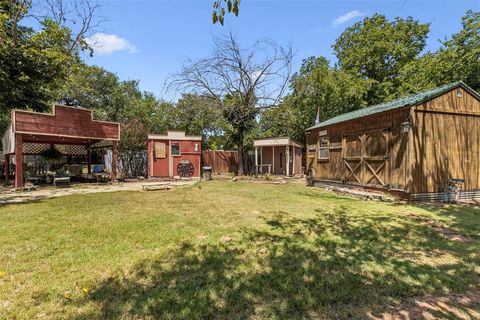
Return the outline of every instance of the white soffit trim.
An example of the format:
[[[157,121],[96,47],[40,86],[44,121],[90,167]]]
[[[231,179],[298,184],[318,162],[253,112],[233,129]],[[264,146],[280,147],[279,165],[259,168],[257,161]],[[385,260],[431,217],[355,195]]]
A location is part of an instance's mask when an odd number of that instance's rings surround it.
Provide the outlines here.
[[[151,140],[189,140],[200,141],[202,140],[202,136],[188,136],[182,131],[169,131],[168,130],[167,135],[155,134],[148,135],[148,139]]]

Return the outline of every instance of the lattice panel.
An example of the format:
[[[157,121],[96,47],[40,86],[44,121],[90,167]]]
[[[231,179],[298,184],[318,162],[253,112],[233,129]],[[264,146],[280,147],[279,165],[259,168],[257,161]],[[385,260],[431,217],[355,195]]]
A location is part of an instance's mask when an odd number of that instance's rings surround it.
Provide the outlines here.
[[[50,145],[48,144],[28,143],[23,143],[22,145],[22,149],[24,154],[40,154],[50,148]]]
[[[84,145],[55,145],[55,149],[65,155],[74,155],[76,156],[87,155],[87,151]]]
[[[54,145],[55,149],[65,155],[78,156],[87,155],[87,151],[84,145]],[[38,155],[50,148],[50,144],[27,143],[23,143],[22,148],[24,154]]]

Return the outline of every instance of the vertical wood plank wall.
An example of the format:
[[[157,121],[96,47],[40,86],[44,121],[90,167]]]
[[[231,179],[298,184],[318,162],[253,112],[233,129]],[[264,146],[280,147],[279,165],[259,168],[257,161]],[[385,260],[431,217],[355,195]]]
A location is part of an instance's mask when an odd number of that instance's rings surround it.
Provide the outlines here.
[[[379,174],[384,183],[395,189],[404,189],[406,185],[406,166],[407,136],[400,133],[400,124],[409,118],[409,107],[352,121],[329,126],[321,129],[327,131],[329,145],[338,144],[342,148],[329,148],[329,160],[318,159],[318,138],[320,129],[312,130],[307,140],[307,163],[315,170],[316,180],[332,181],[341,183],[348,175],[349,171],[344,163],[344,158],[353,159],[358,158],[359,160],[351,160],[352,169],[359,165],[357,175],[362,182],[367,180],[373,175],[366,166],[359,161],[362,156],[370,156],[378,145],[366,136],[387,134],[388,138],[382,137],[382,143],[386,143],[385,157],[385,167]],[[378,181],[371,181],[370,186],[382,187]],[[316,146],[313,158],[309,150],[311,145]],[[349,184],[362,185],[358,182],[349,182]],[[375,169],[378,167],[373,164],[369,164]]]
[[[356,174],[362,182],[358,183],[354,177],[345,183],[358,185],[404,190],[411,194],[422,193],[445,192],[449,178],[465,179],[463,190],[480,190],[480,101],[463,88],[456,88],[444,94],[414,107],[406,107],[350,121],[312,130],[307,138],[307,162],[315,171],[315,180],[341,182],[351,173],[344,163],[344,159],[351,159],[351,169],[355,167],[355,159],[369,154],[378,147],[371,132],[387,130],[387,160],[378,177],[385,182],[385,187],[374,178],[368,186],[366,180],[371,179],[371,169],[365,170],[366,163],[362,163]],[[318,141],[319,131],[327,130],[330,145],[338,142],[343,148],[329,149],[329,160],[318,159]],[[409,134],[401,134],[401,123],[409,119],[412,125]],[[314,156],[310,150],[311,145],[315,145]]]
[[[207,166],[211,167],[214,173],[238,173],[238,151],[221,151],[203,150],[202,153],[202,166]]]
[[[414,137],[411,145],[412,159],[412,193],[441,192],[446,190],[448,178],[466,179],[462,189],[467,190],[480,189],[480,102],[467,91],[460,88],[461,96],[457,96],[457,88],[441,96],[426,102],[414,108],[415,112],[415,121],[417,125],[413,129]]]

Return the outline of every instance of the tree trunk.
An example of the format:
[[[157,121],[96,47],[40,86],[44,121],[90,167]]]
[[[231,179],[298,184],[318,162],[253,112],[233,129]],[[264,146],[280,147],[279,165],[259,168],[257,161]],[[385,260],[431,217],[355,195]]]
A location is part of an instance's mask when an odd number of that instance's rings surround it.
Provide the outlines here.
[[[238,174],[239,176],[243,176],[244,174],[244,130],[240,128],[238,130]]]

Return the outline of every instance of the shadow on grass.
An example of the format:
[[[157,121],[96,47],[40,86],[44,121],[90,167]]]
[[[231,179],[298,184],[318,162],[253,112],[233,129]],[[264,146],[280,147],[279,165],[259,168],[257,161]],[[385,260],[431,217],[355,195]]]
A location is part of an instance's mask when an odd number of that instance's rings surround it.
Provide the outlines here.
[[[242,237],[230,242],[198,246],[186,241],[167,257],[153,258],[135,266],[130,273],[113,276],[102,283],[87,297],[76,303],[97,305],[102,312],[82,313],[78,318],[99,318],[114,319],[123,317],[142,318],[173,318],[190,319],[209,318],[232,319],[259,318],[364,318],[368,316],[379,316],[394,304],[407,301],[411,297],[427,294],[445,294],[451,292],[463,292],[480,281],[474,266],[480,262],[464,258],[465,250],[469,251],[465,244],[452,244],[424,225],[399,217],[375,214],[351,214],[352,208],[340,207],[334,212],[318,209],[314,217],[299,219],[282,212],[265,219],[266,226],[245,230]],[[445,253],[455,256],[454,262],[433,264],[427,263],[418,257],[428,257],[434,262]],[[438,310],[436,316],[449,317],[449,310]]]

